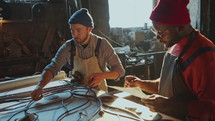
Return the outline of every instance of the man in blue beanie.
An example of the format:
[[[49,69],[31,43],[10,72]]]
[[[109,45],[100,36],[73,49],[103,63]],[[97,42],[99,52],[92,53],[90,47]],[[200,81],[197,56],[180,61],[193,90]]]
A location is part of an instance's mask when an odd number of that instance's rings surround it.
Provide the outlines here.
[[[73,38],[64,43],[59,49],[55,56],[52,60],[50,64],[46,66],[44,70],[37,86],[31,95],[33,100],[37,101],[42,98],[42,90],[61,69],[67,62],[71,64],[73,69],[72,68],[72,73],[79,72],[83,75],[83,84],[89,86],[93,88],[98,88],[101,90],[107,91],[107,85],[105,79],[118,79],[124,75],[125,71],[118,57],[110,43],[105,39],[98,36],[92,33],[94,27],[94,23],[92,18],[88,10],[83,8],[74,13],[70,18],[68,22],[70,27]],[[111,68],[108,72],[107,65]]]

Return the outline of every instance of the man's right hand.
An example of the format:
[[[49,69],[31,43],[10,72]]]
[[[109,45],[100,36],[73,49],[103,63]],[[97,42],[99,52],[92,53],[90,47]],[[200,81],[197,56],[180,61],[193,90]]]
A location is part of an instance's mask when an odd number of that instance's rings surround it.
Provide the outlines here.
[[[132,75],[127,75],[129,76],[125,76],[124,88],[125,87],[136,87],[140,86],[141,80],[141,79],[137,77]]]
[[[38,86],[33,90],[35,91],[32,91],[31,96],[34,101],[37,101],[43,98],[43,94],[42,96],[43,92],[42,93],[43,88]]]

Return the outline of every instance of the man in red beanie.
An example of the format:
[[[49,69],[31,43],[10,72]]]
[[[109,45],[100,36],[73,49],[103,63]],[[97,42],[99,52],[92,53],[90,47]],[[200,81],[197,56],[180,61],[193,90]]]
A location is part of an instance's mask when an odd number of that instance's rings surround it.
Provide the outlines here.
[[[160,0],[157,5],[153,10],[150,17],[152,21],[153,25],[152,31],[156,34],[157,39],[164,43],[167,48],[167,51],[164,57],[160,78],[155,80],[142,80],[139,78],[131,75],[125,76],[125,87],[140,87],[144,91],[152,93],[149,97],[142,100],[152,111],[164,113],[180,118],[184,120],[201,121],[215,120],[215,87],[214,89],[215,81],[215,45],[198,31],[193,28],[190,24],[190,19],[189,12],[187,8],[187,4],[189,3],[189,0]]]

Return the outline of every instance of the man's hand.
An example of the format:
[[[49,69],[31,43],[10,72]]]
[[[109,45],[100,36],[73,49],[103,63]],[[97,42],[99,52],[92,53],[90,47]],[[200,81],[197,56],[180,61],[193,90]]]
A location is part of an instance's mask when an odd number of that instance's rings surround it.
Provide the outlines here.
[[[137,77],[132,75],[129,75],[125,77],[124,87],[139,87],[141,82],[141,79]]]
[[[178,100],[174,98],[170,98],[155,94],[151,95],[147,98],[145,98],[141,99],[150,110],[154,112],[159,112],[168,114],[173,115],[177,114],[178,115],[186,115],[188,110],[187,102],[185,102]]]
[[[152,95],[151,95],[147,98],[142,98],[141,101],[143,101],[145,104],[151,111],[156,112],[164,112],[164,109],[165,111],[168,106],[169,108],[169,103],[168,105],[169,101],[168,98],[160,95],[154,94]]]
[[[31,94],[32,99],[35,101],[37,101],[43,98],[42,94],[44,93],[42,92],[43,88],[38,86],[37,86]]]
[[[106,79],[105,78],[103,73],[93,73],[89,78],[88,86],[92,87],[96,87],[101,84],[102,80]]]

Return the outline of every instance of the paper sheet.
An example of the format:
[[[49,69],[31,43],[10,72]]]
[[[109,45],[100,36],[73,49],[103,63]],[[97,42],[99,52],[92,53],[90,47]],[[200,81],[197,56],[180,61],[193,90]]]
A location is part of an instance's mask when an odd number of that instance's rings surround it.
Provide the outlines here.
[[[142,90],[138,87],[124,87],[112,86],[108,86],[108,87],[121,91],[126,92],[134,96],[141,98],[145,98],[148,96],[146,94],[142,92]]]

